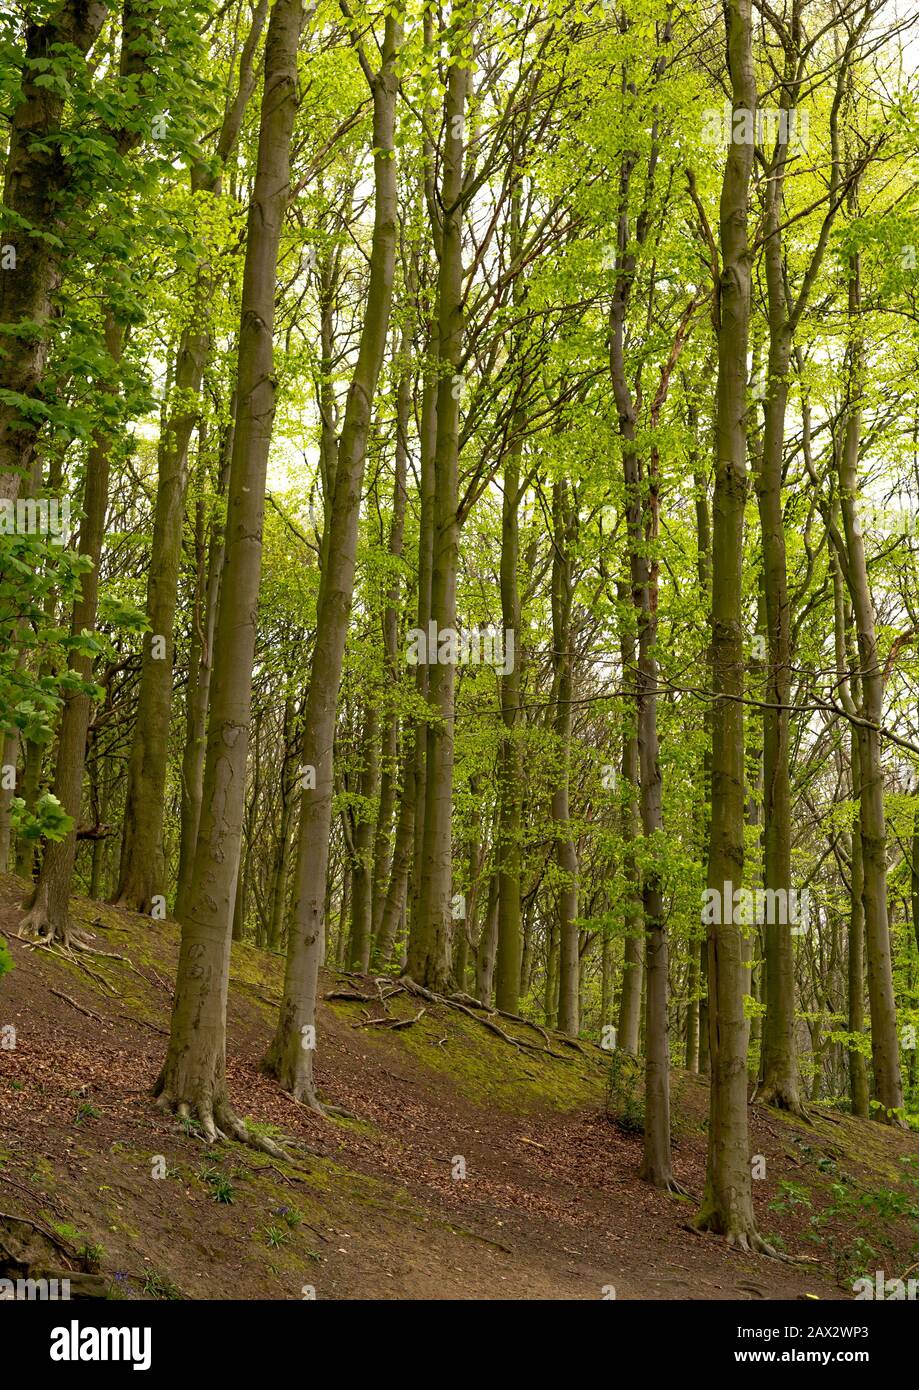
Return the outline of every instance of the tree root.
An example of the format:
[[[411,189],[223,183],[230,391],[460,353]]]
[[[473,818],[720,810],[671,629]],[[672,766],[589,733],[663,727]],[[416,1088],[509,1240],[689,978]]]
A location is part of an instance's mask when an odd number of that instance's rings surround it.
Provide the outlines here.
[[[107,1022],[102,1017],[81,1005],[75,1000],[69,996],[53,988],[49,988],[50,993],[68,1003],[72,1007],[84,1015],[92,1019],[101,1023]]]
[[[812,1125],[813,1121],[805,1104],[801,1101],[789,1099],[782,1090],[771,1084],[759,1086],[754,1093],[751,1104],[777,1110],[783,1113],[793,1115],[808,1125]]]
[[[499,1011],[488,1010],[487,1017],[482,1017],[457,997],[438,994],[425,988],[407,976],[402,976],[399,982],[399,988],[409,994],[418,996],[432,1003],[444,1005],[459,1011],[483,1026],[509,1044],[522,1052],[537,1056],[550,1056],[558,1060],[570,1060],[562,1054],[552,1050],[546,1033],[546,1046],[542,1048],[518,1038],[514,1038],[493,1021],[495,1016],[502,1016]],[[479,1008],[484,1010],[486,1006],[476,1001]],[[537,1031],[542,1031],[538,1025],[532,1024]],[[528,1024],[530,1020],[520,1020]]]
[[[165,1112],[174,1114],[179,1121],[196,1120],[203,1133],[204,1141],[209,1144],[234,1141],[284,1162],[292,1162],[290,1156],[283,1148],[268,1137],[253,1132],[238,1118],[227,1100],[221,1097],[216,1098],[212,1105],[201,1102],[195,1104],[170,1097],[164,1090],[156,1098],[156,1105]]]
[[[423,1006],[415,1017],[406,1019],[383,1018],[379,1019],[365,1019],[352,1024],[352,1028],[379,1027],[389,1029],[393,1031],[409,1027],[418,1022],[426,1012]]]

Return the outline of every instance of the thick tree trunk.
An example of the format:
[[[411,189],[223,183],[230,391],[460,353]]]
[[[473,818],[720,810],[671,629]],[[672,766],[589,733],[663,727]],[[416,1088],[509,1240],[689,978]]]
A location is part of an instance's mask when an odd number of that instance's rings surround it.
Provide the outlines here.
[[[218,607],[202,808],[187,910],[182,920],[182,935],[168,1051],[156,1088],[160,1104],[196,1116],[209,1140],[221,1130],[248,1141],[250,1137],[230,1106],[225,1074],[226,1012],[233,908],[235,903],[243,818],[257,599],[260,580],[265,479],[274,415],[273,331],[278,250],[289,194],[290,148],[297,101],[297,55],[303,19],[301,0],[276,0],[268,26],[255,183],[248,218],[238,355],[236,432],[229,478],[225,560]]]
[[[361,495],[373,399],[384,355],[391,305],[397,232],[397,195],[395,133],[397,88],[396,63],[401,42],[401,27],[395,18],[387,16],[380,71],[368,75],[373,99],[373,138],[375,181],[375,210],[367,304],[356,366],[349,390],[335,472],[335,482],[317,608],[317,627],[304,720],[303,765],[315,769],[315,787],[302,793],[293,903],[283,995],[276,1032],[263,1064],[287,1092],[311,1108],[320,1108],[315,1092],[312,1063],[314,1037],[304,1030],[315,1029],[318,973],[324,946],[324,913],[333,803],[333,750],[339,688],[353,592]]]
[[[46,330],[51,318],[54,295],[60,283],[65,248],[61,240],[63,204],[77,164],[65,158],[66,140],[57,139],[64,119],[67,71],[90,53],[111,8],[104,0],[65,0],[45,23],[27,22],[21,90],[11,116],[2,205],[0,209],[0,246],[14,248],[15,267],[0,273],[0,324],[5,327],[0,354],[0,499],[15,499],[29,473],[38,430],[34,415],[22,409],[37,392],[45,370],[49,342]],[[67,65],[60,81],[48,83],[46,68],[50,62]]]

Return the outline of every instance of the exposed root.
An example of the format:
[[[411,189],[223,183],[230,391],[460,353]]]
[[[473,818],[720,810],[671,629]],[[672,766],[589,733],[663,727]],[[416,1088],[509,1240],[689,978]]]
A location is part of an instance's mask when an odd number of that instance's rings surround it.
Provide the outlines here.
[[[683,1198],[696,1196],[691,1192],[672,1176],[661,1184],[655,1184],[656,1189],[665,1193]]]
[[[725,1231],[719,1224],[713,1223],[711,1218],[697,1216],[694,1221],[684,1224],[683,1229],[704,1237],[710,1235],[724,1237],[729,1248],[744,1253],[757,1254],[791,1264],[790,1259],[779,1252],[764,1239],[754,1227],[733,1227]]]
[[[484,1027],[518,1050],[536,1056],[550,1056],[558,1060],[569,1060],[562,1054],[552,1050],[546,1033],[546,1046],[542,1048],[518,1038],[513,1037],[494,1022],[495,1016],[502,1016],[495,1011],[489,1010],[486,1016],[482,1017],[457,997],[438,994],[423,987],[406,975],[399,980],[399,988],[412,995],[418,996],[432,1003],[439,1004],[458,1010]],[[538,1031],[542,1031],[538,1025],[532,1025]],[[484,1010],[485,1006],[478,1003],[479,1008]],[[528,1019],[521,1022],[529,1023]]]
[[[101,1023],[105,1023],[107,1021],[97,1014],[81,1005],[75,1000],[69,996],[55,989],[49,987],[49,992],[53,995],[65,1001],[75,1009],[84,1015],[92,1019]]]
[[[728,1232],[727,1241],[729,1248],[734,1248],[744,1253],[758,1254],[775,1259],[785,1259],[780,1253],[755,1231],[749,1232]]]
[[[352,1028],[379,1027],[394,1031],[407,1028],[418,1022],[427,1011],[422,1007],[414,1018],[400,1019],[387,1018],[377,1019],[372,1018],[361,1020],[352,1024]]]
[[[293,1103],[299,1107],[317,1115],[323,1119],[331,1119],[334,1113],[334,1108],[323,1105],[318,1099],[314,1092],[305,1092],[302,1096],[298,1096],[294,1092],[280,1088],[282,1094]]]
[[[763,1107],[777,1110],[784,1113],[793,1115],[810,1126],[813,1122],[806,1106],[799,1098],[789,1095],[780,1087],[772,1083],[759,1085],[756,1090],[752,1099],[752,1104]]]
[[[196,1120],[206,1143],[213,1144],[222,1141],[234,1141],[284,1162],[291,1162],[289,1154],[270,1138],[253,1132],[238,1118],[227,1100],[222,1097],[216,1098],[212,1105],[202,1102],[192,1103],[183,1099],[177,1100],[162,1090],[156,1097],[157,1106],[168,1113],[174,1114],[179,1121]]]

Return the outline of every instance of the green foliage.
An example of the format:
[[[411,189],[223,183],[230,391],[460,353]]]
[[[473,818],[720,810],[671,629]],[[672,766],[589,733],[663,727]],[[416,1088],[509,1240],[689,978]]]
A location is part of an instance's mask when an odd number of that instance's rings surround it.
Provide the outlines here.
[[[611,1055],[607,1075],[606,1108],[607,1114],[625,1135],[643,1135],[645,1122],[644,1098],[642,1091],[642,1067],[639,1059],[621,1050],[614,1050]]]

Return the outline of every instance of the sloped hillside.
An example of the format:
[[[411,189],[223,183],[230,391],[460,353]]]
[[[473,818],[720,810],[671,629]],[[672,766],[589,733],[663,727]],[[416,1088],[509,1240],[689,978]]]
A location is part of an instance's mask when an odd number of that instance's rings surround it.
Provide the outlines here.
[[[617,1299],[845,1298],[856,1275],[880,1267],[901,1274],[919,1257],[919,1139],[821,1110],[810,1127],[756,1109],[750,1113],[753,1142],[766,1176],[754,1184],[760,1225],[795,1262],[740,1255],[686,1228],[704,1173],[707,1088],[697,1076],[674,1072],[675,1165],[689,1198],[666,1197],[638,1182],[642,1089],[621,1064],[612,1101],[608,1096],[609,1056],[586,1042],[576,1047],[535,1027],[409,996],[393,982],[327,974],[317,1068],[323,1095],[347,1114],[322,1119],[301,1110],[258,1071],[279,994],[282,960],[235,945],[229,1013],[229,1085],[241,1115],[284,1143],[289,1163],[234,1144],[212,1146],[159,1111],[149,1097],[164,1047],[178,943],[176,923],[150,921],[83,899],[72,904],[100,954],[68,959],[17,940],[20,884],[0,879],[0,930],[7,935],[15,967],[0,986],[0,1024],[15,1028],[15,1046],[0,1051],[0,1256],[9,1270],[70,1270],[78,1292],[128,1298],[302,1298],[312,1287],[317,1298],[602,1298],[613,1286]]]

